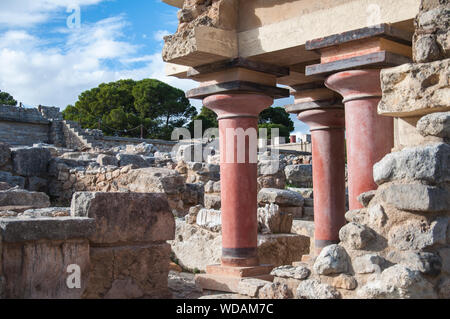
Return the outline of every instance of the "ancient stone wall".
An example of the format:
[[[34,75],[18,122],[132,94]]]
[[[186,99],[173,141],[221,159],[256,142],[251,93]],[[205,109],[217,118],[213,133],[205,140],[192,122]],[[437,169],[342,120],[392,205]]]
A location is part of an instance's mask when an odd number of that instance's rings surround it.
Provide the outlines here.
[[[37,109],[29,109],[11,106],[0,105],[0,142],[6,142],[12,145],[27,145],[31,146],[35,143],[49,143],[49,132],[50,122],[39,113]]]

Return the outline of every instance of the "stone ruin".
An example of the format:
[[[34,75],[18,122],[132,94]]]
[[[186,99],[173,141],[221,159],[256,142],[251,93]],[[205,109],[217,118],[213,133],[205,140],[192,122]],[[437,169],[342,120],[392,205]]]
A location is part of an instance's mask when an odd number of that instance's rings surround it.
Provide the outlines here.
[[[111,138],[94,131],[83,130],[75,123],[63,121],[57,110],[41,106],[35,110],[0,106],[0,203],[0,298],[76,298],[99,299],[182,298],[336,299],[345,298],[450,298],[450,144],[448,17],[448,1],[424,1],[415,22],[415,34],[412,48],[414,62],[380,70],[380,96],[370,92],[368,100],[375,101],[379,116],[395,118],[394,142],[380,158],[367,160],[361,170],[350,159],[346,168],[343,155],[343,105],[334,93],[319,84],[317,95],[296,86],[296,104],[286,108],[312,127],[313,156],[298,153],[273,155],[270,151],[258,153],[258,164],[247,171],[255,170],[254,181],[244,186],[254,188],[255,202],[249,211],[240,211],[241,218],[252,217],[252,224],[230,232],[230,194],[239,198],[230,186],[236,185],[233,174],[223,174],[224,165],[219,165],[219,150],[205,162],[188,161],[192,145],[184,145],[175,150],[176,158],[170,152],[176,143],[150,140]],[[236,2],[220,1],[185,1],[179,16],[180,24],[177,34],[167,38],[163,55],[166,60],[179,63],[218,55],[199,52],[198,31],[204,27],[216,29],[225,37],[237,29]],[[269,104],[270,99],[262,98],[257,85],[250,88],[259,94],[228,94],[229,105]],[[246,232],[256,234],[250,255],[244,246],[223,246],[235,235],[248,239]],[[346,84],[335,79],[326,81],[328,86],[345,95],[342,88]],[[217,110],[221,101],[202,94],[206,105]],[[368,190],[355,194],[359,181],[372,181]],[[238,121],[256,112],[244,108],[245,114],[233,114]],[[363,79],[377,73],[373,71],[355,74]],[[223,278],[223,269],[240,274]],[[357,151],[362,154],[371,146],[360,145]],[[327,211],[333,219],[338,212],[340,219],[324,220]],[[345,113],[351,111],[347,95]],[[269,85],[264,92],[275,92]],[[349,139],[356,134],[346,131]],[[328,145],[327,138],[336,138]],[[323,114],[333,114],[324,120]]]

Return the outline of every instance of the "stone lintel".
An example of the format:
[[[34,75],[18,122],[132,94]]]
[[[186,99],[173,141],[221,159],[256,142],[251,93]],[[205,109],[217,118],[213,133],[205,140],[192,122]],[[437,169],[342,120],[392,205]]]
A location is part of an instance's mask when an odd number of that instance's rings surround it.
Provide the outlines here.
[[[214,63],[206,64],[199,66],[190,68],[187,72],[187,77],[195,77],[201,75],[213,73],[221,71],[232,68],[242,68],[250,70],[273,75],[277,77],[289,76],[289,68],[260,62],[253,61],[240,57],[236,58],[230,59]]]
[[[312,40],[306,42],[305,49],[310,51],[313,50],[320,50],[345,43],[376,37],[380,37],[399,43],[411,46],[413,34],[409,31],[400,29],[384,23],[379,25],[358,29]]]
[[[317,64],[306,67],[306,75],[328,75],[339,72],[355,69],[375,69],[388,68],[412,62],[410,58],[401,55],[386,51],[381,51],[368,54],[322,64]]]
[[[208,96],[212,95],[221,94],[236,94],[255,93],[264,94],[274,98],[285,98],[290,96],[289,90],[287,89],[256,83],[244,81],[232,81],[222,83],[214,84],[193,89],[187,92],[186,95],[187,98],[196,99],[203,99]]]
[[[95,230],[95,220],[91,218],[73,217],[63,217],[47,218],[43,217],[41,218],[0,218],[0,232],[2,241],[11,243],[44,240],[57,240],[82,239],[92,235]]]
[[[165,45],[163,49],[163,61],[192,67],[233,58],[238,56],[238,50],[237,35],[235,31],[229,31],[207,26],[197,26],[186,32],[169,36],[165,38]]]

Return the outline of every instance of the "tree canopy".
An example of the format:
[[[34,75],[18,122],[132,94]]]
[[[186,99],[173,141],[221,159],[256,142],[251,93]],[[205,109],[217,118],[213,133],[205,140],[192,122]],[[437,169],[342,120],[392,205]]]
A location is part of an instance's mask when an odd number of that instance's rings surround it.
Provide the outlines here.
[[[268,139],[271,139],[271,128],[279,128],[279,135],[288,139],[291,132],[295,129],[294,124],[289,115],[282,107],[271,107],[266,109],[260,114],[258,124],[258,128],[264,128],[268,129],[267,136]],[[194,132],[194,120],[201,120],[203,132],[209,128],[218,127],[218,123],[217,116],[213,111],[203,106],[200,114],[194,117],[193,118],[191,123],[189,123],[188,127],[192,135]]]
[[[0,89],[0,105],[6,105],[15,106],[17,105],[17,101],[8,93],[6,92],[2,92]]]
[[[95,129],[100,127],[106,135],[120,134],[120,136],[139,137],[141,133],[141,124],[144,128],[144,138],[170,139],[173,129],[184,126],[189,123],[190,119],[197,114],[195,107],[191,106],[183,91],[175,88],[163,82],[153,79],[147,79],[136,81],[128,79],[115,82],[101,84],[97,87],[81,93],[75,105],[70,105],[62,112],[65,119],[79,122],[83,128]]]

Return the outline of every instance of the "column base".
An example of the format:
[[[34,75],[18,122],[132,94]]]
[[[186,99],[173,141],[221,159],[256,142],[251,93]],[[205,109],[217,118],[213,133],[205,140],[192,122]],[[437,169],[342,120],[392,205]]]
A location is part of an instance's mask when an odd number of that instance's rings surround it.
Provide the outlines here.
[[[271,265],[262,265],[250,267],[234,267],[218,265],[209,265],[206,269],[206,274],[196,275],[195,280],[196,285],[202,289],[216,291],[238,293],[239,284],[242,280],[250,278],[264,280],[269,282],[273,282],[273,277],[270,273],[274,267]]]

